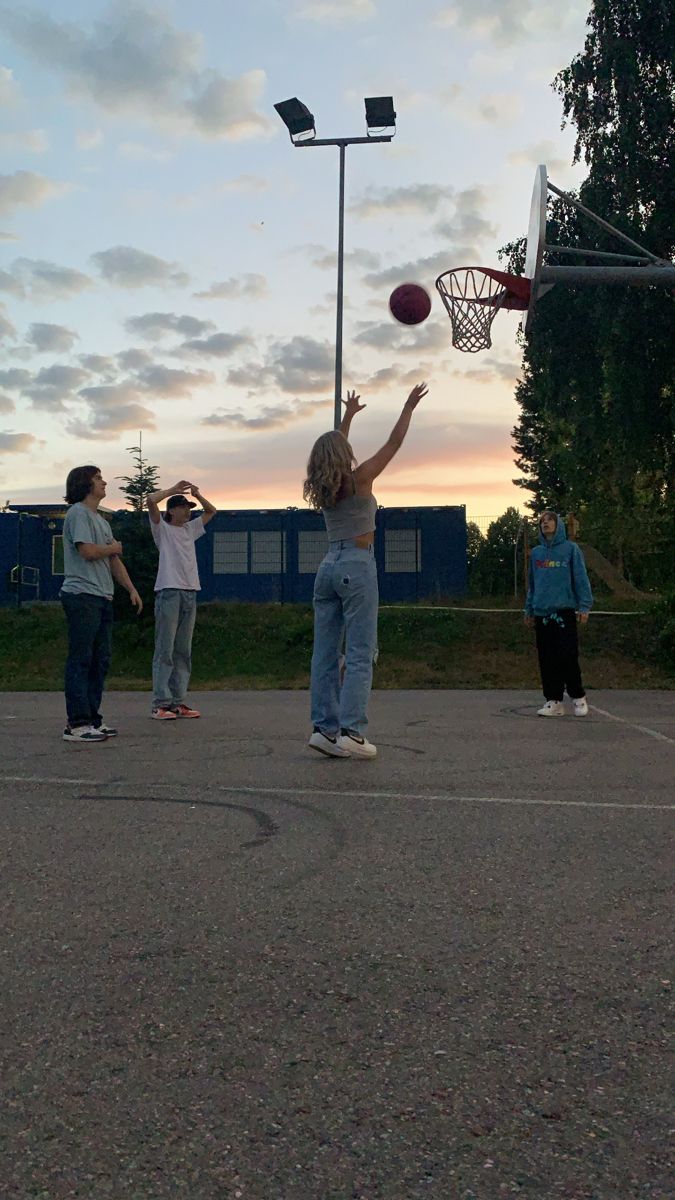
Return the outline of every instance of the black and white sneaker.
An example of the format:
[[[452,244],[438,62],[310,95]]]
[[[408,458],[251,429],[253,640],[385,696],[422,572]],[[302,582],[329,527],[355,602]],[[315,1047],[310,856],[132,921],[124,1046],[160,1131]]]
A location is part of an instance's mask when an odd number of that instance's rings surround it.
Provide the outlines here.
[[[105,733],[106,738],[113,738],[118,736],[118,730],[103,723],[98,726],[91,727],[97,732]]]
[[[90,726],[81,726],[73,728],[66,726],[63,733],[63,740],[83,744],[106,741],[108,736],[105,733]]]
[[[319,729],[315,728],[308,742],[309,747],[327,756],[342,758],[351,756],[349,751],[342,748],[339,743],[337,736],[331,736],[324,733]]]
[[[364,759],[371,759],[377,756],[377,748],[364,737],[351,730],[343,730],[338,740],[339,746],[351,756]]]

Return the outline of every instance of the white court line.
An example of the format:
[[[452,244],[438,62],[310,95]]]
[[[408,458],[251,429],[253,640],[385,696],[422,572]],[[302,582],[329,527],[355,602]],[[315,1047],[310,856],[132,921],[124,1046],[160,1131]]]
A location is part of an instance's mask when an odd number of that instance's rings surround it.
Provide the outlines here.
[[[600,708],[594,704],[589,704],[590,709],[609,719],[626,725],[658,740],[664,741],[675,746],[675,739],[671,738],[660,732],[652,729],[643,725],[615,715],[607,711]]]
[[[570,808],[675,811],[675,805],[610,801],[609,802],[508,797],[457,796],[452,794],[427,794],[333,790],[318,788],[279,788],[240,786],[209,786],[204,790],[230,795],[244,795],[278,797],[308,796],[316,799],[324,797],[350,798],[366,800],[396,800],[468,804],[531,806]],[[112,782],[58,778],[7,776],[0,776],[0,783],[76,784],[87,788],[108,788],[124,786],[138,786],[134,784],[121,784],[119,780]],[[188,790],[187,785],[159,783],[155,785],[155,791]],[[152,803],[154,797],[148,797],[148,803]]]

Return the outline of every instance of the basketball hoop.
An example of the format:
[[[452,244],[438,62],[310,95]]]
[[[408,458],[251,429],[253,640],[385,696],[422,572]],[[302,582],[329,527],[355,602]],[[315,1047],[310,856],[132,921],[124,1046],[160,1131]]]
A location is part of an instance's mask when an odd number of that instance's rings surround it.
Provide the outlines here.
[[[452,323],[452,345],[461,351],[473,353],[491,348],[491,327],[497,313],[501,308],[527,310],[530,293],[530,280],[523,277],[487,268],[465,267],[448,271],[437,277],[436,286]]]

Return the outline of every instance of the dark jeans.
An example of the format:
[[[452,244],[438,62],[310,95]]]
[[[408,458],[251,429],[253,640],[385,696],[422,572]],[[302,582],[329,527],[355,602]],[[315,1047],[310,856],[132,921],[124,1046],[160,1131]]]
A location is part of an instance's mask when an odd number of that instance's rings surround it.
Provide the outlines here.
[[[585,695],[578,660],[578,641],[576,612],[571,609],[560,609],[556,615],[560,619],[535,617],[536,640],[543,691],[546,700],[562,701],[565,689],[571,698],[578,699]]]
[[[70,594],[61,592],[61,599],[66,617],[68,629],[69,648],[65,669],[65,693],[68,724],[71,728],[86,725],[100,726],[102,720],[100,709],[105,679],[110,665],[112,637],[113,605],[111,600],[88,593]]]

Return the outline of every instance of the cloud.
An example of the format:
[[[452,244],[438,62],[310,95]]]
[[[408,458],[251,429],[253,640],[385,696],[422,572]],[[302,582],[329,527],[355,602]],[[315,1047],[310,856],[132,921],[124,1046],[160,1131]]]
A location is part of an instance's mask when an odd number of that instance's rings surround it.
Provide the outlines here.
[[[130,318],[125,322],[125,329],[148,341],[154,342],[171,333],[182,335],[185,338],[196,338],[215,330],[216,326],[211,321],[198,319],[186,314],[179,316],[171,312],[153,312]]]
[[[11,368],[6,370],[0,370],[0,386],[12,390],[21,390],[30,384],[33,378],[32,373],[25,369],[15,368]]]
[[[506,124],[514,121],[522,115],[523,109],[523,98],[518,92],[496,92],[478,97],[471,111],[476,119],[489,124]]]
[[[92,286],[93,282],[89,277],[74,269],[63,267],[45,260],[35,260],[21,257],[15,260],[8,272],[0,271],[0,289],[22,298],[28,296],[33,299],[42,300],[58,300],[68,298]]]
[[[448,330],[442,322],[431,319],[413,328],[399,324],[392,320],[380,323],[362,323],[357,326],[357,331],[353,339],[354,344],[381,350],[389,350],[399,353],[418,354],[425,351],[432,351],[444,349],[448,341]]]
[[[512,152],[507,155],[507,160],[511,165],[532,167],[545,163],[550,171],[560,173],[567,170],[570,165],[569,161],[559,156],[559,146],[551,140],[546,139],[520,150]]]
[[[17,332],[14,326],[7,316],[5,306],[0,303],[0,341],[3,341],[7,339],[15,339]]]
[[[266,78],[264,71],[256,68],[232,80],[215,70],[203,72],[199,80],[198,93],[185,104],[186,111],[192,116],[195,128],[205,138],[213,139],[223,137],[236,141],[270,133],[273,127],[270,118],[258,111],[256,107],[264,97]]]
[[[177,348],[176,354],[191,353],[220,358],[229,357],[242,347],[249,344],[251,340],[249,336],[238,334],[230,334],[223,332],[215,333],[204,339],[192,339],[184,342]]]
[[[350,205],[349,211],[358,217],[367,218],[385,215],[413,215],[433,213],[452,196],[452,189],[434,184],[413,184],[392,188],[371,188],[366,191]]]
[[[41,369],[33,378],[30,384],[22,388],[22,395],[30,399],[33,408],[52,412],[65,411],[66,404],[76,401],[75,391],[91,377],[87,369],[58,364],[54,364],[50,367]]]
[[[377,13],[376,4],[371,0],[300,0],[294,4],[292,14],[296,19],[314,22],[318,24],[339,25],[350,24],[370,19]]]
[[[45,12],[23,7],[2,10],[2,25],[15,44],[50,71],[61,73],[71,94],[85,98],[106,113],[125,116],[178,133],[195,133],[204,139],[226,138],[232,141],[267,133],[273,128],[271,119],[259,110],[265,85],[265,73],[255,69],[233,79],[203,66],[202,55],[204,45],[202,37],[174,27],[165,11],[139,0],[112,0],[105,11],[86,28],[83,21],[77,23],[57,20]]]
[[[159,364],[143,367],[137,374],[138,385],[142,391],[155,396],[167,399],[189,397],[194,389],[210,385],[215,382],[215,377],[212,372],[201,370],[191,371],[172,369]]]
[[[13,401],[10,397],[0,394],[0,413],[11,413],[16,409]]]
[[[455,212],[452,218],[437,223],[433,228],[436,234],[459,246],[470,248],[467,252],[469,257],[478,255],[481,243],[488,237],[495,238],[497,231],[496,225],[485,217],[481,210],[490,202],[490,195],[486,188],[474,186],[458,193],[455,199]]]
[[[203,425],[222,427],[234,430],[251,431],[282,429],[295,424],[298,420],[313,416],[317,412],[333,406],[333,398],[318,400],[296,400],[279,405],[274,405],[261,408],[256,414],[249,416],[239,408],[230,410],[219,409],[201,421]]]
[[[36,437],[30,434],[21,433],[17,434],[6,432],[0,432],[0,453],[10,454],[28,452],[37,441]]]
[[[11,175],[0,174],[0,214],[7,215],[21,207],[34,208],[63,195],[72,188],[70,184],[56,182],[30,171],[20,170]]]
[[[178,269],[177,264],[166,261],[156,256],[129,246],[116,246],[92,255],[91,260],[106,281],[116,286],[131,288],[138,288],[146,286],[185,286],[189,281],[189,276]]]
[[[11,107],[17,102],[20,93],[17,85],[14,79],[12,70],[4,66],[0,66],[0,107],[5,108]]]
[[[438,28],[459,27],[478,37],[489,39],[500,44],[511,44],[541,32],[560,28],[569,14],[564,11],[566,6],[560,5],[558,0],[453,0],[453,2],[438,11],[432,23]],[[573,10],[579,6],[573,3],[569,7]],[[583,11],[587,11],[586,3]]]
[[[78,334],[71,330],[61,325],[45,323],[34,323],[30,325],[26,340],[30,344],[34,346],[38,352],[68,353],[78,339]]]
[[[258,299],[266,296],[268,292],[267,281],[264,275],[251,273],[236,277],[232,277],[223,281],[218,281],[211,284],[208,290],[200,292],[193,293],[194,297],[198,299]]]
[[[331,343],[317,341],[311,338],[298,336],[285,343],[277,342],[270,347],[263,363],[249,363],[233,369],[227,374],[228,381],[235,386],[249,389],[251,394],[256,394],[261,390],[273,388],[290,393],[310,393],[327,391],[332,387],[334,368],[334,349]]]
[[[482,359],[482,366],[465,370],[456,369],[452,373],[460,378],[483,384],[492,383],[498,381],[505,381],[509,383],[515,383],[522,373],[522,362],[513,360],[504,360],[488,357]]]
[[[132,385],[124,384],[95,386],[82,389],[78,396],[89,403],[89,415],[87,420],[77,419],[67,423],[66,432],[72,436],[89,440],[110,440],[123,430],[155,429],[155,414],[138,402],[139,396],[138,389]]]
[[[117,371],[115,361],[110,357],[97,354],[84,354],[79,356],[79,360],[83,367],[93,374],[108,377],[114,376]]]
[[[375,252],[362,248],[356,248],[344,254],[344,266],[352,266],[366,270],[375,270],[380,266],[381,256]],[[310,260],[312,265],[322,270],[337,270],[337,251],[325,251],[323,247],[307,247],[311,256]]]
[[[117,354],[116,359],[117,363],[124,369],[129,370],[139,370],[152,364],[153,360],[151,354],[145,350],[137,348],[130,348]]]
[[[379,271],[369,273],[365,275],[363,280],[366,286],[375,289],[386,287],[394,287],[403,282],[421,282],[429,290],[435,278],[452,264],[449,260],[448,250],[443,250],[433,255],[391,266]]]
[[[133,161],[140,161],[162,163],[170,161],[173,156],[171,152],[167,150],[160,150],[135,142],[123,142],[118,147],[118,153],[123,157]]]
[[[78,130],[76,134],[76,144],[79,149],[86,152],[98,148],[103,144],[104,138],[103,132],[99,129],[93,130]]]
[[[44,153],[49,147],[48,137],[43,129],[33,129],[0,133],[0,150],[11,152],[23,151],[36,154]]]
[[[19,240],[18,236],[14,232],[4,231],[0,231],[0,242],[14,242]]]

